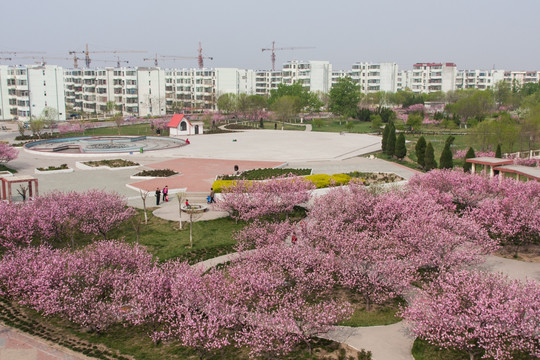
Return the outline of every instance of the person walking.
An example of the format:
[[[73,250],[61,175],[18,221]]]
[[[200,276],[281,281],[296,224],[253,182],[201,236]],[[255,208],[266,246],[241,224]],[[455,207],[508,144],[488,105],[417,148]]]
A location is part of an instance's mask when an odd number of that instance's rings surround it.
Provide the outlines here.
[[[168,202],[168,185],[165,185],[165,186],[162,191],[163,197],[163,202]]]
[[[159,205],[160,204],[161,192],[159,188],[160,187],[157,187],[155,193],[156,201],[156,205]]]
[[[212,187],[209,195],[209,201],[207,202],[211,203],[215,203],[215,193]]]

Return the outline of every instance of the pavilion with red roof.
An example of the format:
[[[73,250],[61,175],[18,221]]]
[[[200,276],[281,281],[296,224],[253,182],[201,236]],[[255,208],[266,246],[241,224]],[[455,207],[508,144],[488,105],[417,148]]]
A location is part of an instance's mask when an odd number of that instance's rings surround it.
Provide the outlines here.
[[[203,121],[191,121],[183,114],[174,114],[167,126],[169,128],[169,132],[170,136],[183,136],[192,135],[203,134]]]

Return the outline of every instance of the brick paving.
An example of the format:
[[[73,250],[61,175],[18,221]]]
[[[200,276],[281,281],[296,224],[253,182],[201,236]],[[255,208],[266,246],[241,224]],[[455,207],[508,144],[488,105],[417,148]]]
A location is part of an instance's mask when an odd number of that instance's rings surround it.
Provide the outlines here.
[[[235,160],[203,159],[187,158],[182,158],[145,165],[154,169],[170,169],[178,172],[182,174],[164,179],[155,179],[136,182],[129,184],[133,187],[148,191],[154,191],[158,186],[161,190],[166,184],[170,190],[180,189],[187,189],[186,192],[208,192],[217,175],[230,174],[234,173],[234,166],[238,165],[241,171],[259,168],[273,168],[284,164],[284,162],[274,161],[257,161]]]

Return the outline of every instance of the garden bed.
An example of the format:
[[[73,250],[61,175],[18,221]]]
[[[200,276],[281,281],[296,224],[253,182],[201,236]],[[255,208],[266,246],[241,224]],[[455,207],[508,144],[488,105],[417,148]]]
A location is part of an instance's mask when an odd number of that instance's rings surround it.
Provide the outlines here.
[[[35,170],[35,174],[42,174],[63,173],[70,173],[74,171],[73,169],[68,167],[67,164],[62,164],[58,166],[50,166],[46,168],[36,168]]]
[[[180,174],[180,173],[170,169],[156,169],[154,170],[144,170],[135,174],[130,177],[132,179],[144,179],[163,178],[172,176]]]
[[[217,180],[263,180],[275,177],[291,174],[298,176],[310,175],[312,173],[312,169],[301,169],[279,168],[262,168],[258,169],[248,170],[242,172],[238,175],[224,175],[218,176]]]
[[[140,164],[132,161],[121,159],[111,159],[107,160],[100,160],[94,161],[76,162],[77,168],[84,170],[98,170],[102,169],[115,170],[130,169],[139,168]]]

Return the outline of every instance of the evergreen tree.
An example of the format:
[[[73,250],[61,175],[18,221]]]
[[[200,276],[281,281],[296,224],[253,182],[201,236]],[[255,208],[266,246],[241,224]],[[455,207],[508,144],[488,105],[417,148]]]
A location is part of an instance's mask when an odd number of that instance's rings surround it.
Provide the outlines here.
[[[452,169],[453,167],[453,156],[452,152],[450,148],[455,138],[454,136],[449,136],[446,140],[445,145],[441,154],[439,168],[442,169]]]
[[[453,167],[453,157],[452,153],[450,149],[450,144],[446,143],[444,147],[440,157],[440,161],[439,168],[442,169],[452,169]]]
[[[388,136],[390,128],[390,124],[386,124],[382,135],[382,149],[383,153],[386,153],[386,149],[388,138]]]
[[[502,153],[501,146],[502,145],[498,144],[496,149],[495,158],[502,158]]]
[[[396,130],[394,125],[392,122],[388,124],[390,124],[390,128],[388,136],[388,140],[386,146],[386,154],[391,157],[395,154],[396,142]]]
[[[473,165],[465,160],[476,157],[474,150],[472,147],[470,147],[467,152],[464,159],[465,163],[464,162],[463,168],[464,172],[470,172]]]
[[[433,170],[431,169],[437,168],[437,164],[435,160],[434,153],[434,149],[431,143],[432,142],[428,142],[426,147],[424,160],[425,164],[424,167],[426,171]]]
[[[422,135],[418,140],[415,147],[415,150],[418,164],[422,167],[425,167],[425,160],[426,143],[425,139]]]
[[[406,156],[407,151],[405,143],[405,137],[403,133],[400,133],[400,134],[397,139],[395,153],[396,157],[401,160],[402,159]]]

